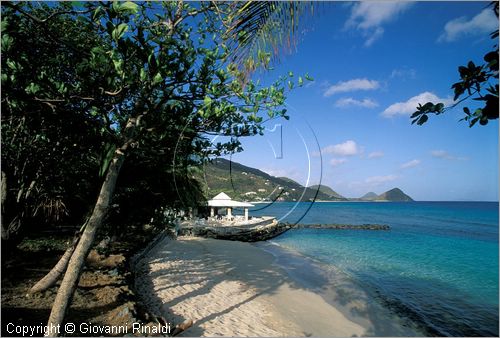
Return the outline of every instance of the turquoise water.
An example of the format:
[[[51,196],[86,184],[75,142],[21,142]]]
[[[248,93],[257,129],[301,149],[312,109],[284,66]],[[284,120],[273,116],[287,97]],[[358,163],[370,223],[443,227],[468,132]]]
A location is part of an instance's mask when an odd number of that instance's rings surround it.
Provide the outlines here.
[[[326,229],[302,229],[292,230],[274,239],[273,242],[327,265],[332,265],[349,275],[358,283],[369,290],[383,304],[424,327],[428,334],[451,336],[498,336],[499,303],[498,276],[499,239],[498,203],[482,202],[416,202],[406,203],[343,202],[335,203],[301,203],[291,212],[296,203],[275,203],[267,207],[262,205],[255,207],[251,215],[268,215],[280,218],[287,214],[281,221],[306,224],[328,224],[333,223],[356,224],[373,223],[391,225],[391,231],[338,230]]]

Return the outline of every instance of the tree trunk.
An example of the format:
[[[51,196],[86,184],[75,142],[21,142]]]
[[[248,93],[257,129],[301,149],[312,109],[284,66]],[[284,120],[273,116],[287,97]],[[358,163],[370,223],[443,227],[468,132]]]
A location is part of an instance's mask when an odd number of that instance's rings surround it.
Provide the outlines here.
[[[63,320],[74,293],[76,287],[87,256],[95,239],[96,233],[103,221],[105,217],[113,195],[119,173],[125,158],[125,154],[128,148],[133,141],[132,136],[137,124],[138,118],[129,118],[124,134],[130,136],[121,148],[117,149],[107,171],[106,177],[102,185],[95,207],[79,242],[68,264],[68,267],[53,304],[47,326],[46,336],[55,336],[65,332],[52,330],[50,328],[63,327]]]
[[[47,328],[57,327],[63,323],[64,317],[73,295],[76,287],[87,256],[95,239],[96,232],[101,225],[106,213],[112,197],[118,176],[120,170],[124,160],[124,155],[118,149],[109,167],[96,204],[88,223],[76,248],[68,263],[68,267],[55,299],[48,322]],[[56,336],[59,332],[47,332],[46,335],[51,336]]]
[[[9,237],[9,233],[8,228],[4,228],[4,212],[5,204],[7,196],[7,186],[6,175],[2,170],[1,173],[0,185],[1,205],[1,215],[0,219],[1,233],[1,239],[4,240],[8,240],[10,236]]]
[[[32,294],[44,291],[46,290],[56,283],[60,276],[65,272],[71,257],[81,236],[80,231],[74,238],[72,243],[58,262],[51,270],[51,271],[35,284],[28,292],[28,294]]]

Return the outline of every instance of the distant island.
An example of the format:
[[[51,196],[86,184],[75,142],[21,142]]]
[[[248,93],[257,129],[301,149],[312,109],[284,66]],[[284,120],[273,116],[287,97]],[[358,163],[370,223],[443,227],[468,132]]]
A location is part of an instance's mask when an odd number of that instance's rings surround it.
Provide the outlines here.
[[[415,201],[411,197],[404,193],[401,189],[397,188],[392,189],[387,191],[379,195],[373,192],[368,193],[359,198],[354,198],[349,200],[360,201],[391,201],[406,202]]]
[[[325,185],[314,185],[309,187],[305,187],[292,179],[285,177],[276,177],[268,174],[258,169],[246,166],[236,162],[221,158],[217,158],[211,162],[206,164],[202,173],[196,176],[207,198],[210,198],[221,192],[225,192],[235,199],[252,202],[269,201],[348,201],[393,201],[402,202],[413,201],[413,199],[398,188],[394,188],[381,194],[370,192],[358,198],[347,198],[338,193],[331,188]]]

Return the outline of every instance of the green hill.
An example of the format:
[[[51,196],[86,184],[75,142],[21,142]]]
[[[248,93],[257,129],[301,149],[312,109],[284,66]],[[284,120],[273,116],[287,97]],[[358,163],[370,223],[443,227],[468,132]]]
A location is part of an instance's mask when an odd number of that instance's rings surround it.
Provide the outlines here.
[[[378,196],[376,193],[373,192],[369,192],[367,193],[360,198],[360,200],[375,200],[379,197]]]
[[[394,188],[381,194],[376,198],[376,200],[383,201],[413,201],[413,199],[398,188]]]
[[[258,169],[249,167],[236,162],[230,161],[222,158],[218,158],[204,165],[201,173],[195,176],[200,182],[207,198],[211,198],[220,192],[226,192],[231,198],[244,201],[299,201],[326,200],[331,201],[341,199],[311,188],[306,188],[300,184],[288,178],[282,177],[274,177]]]
[[[413,199],[397,188],[390,190],[379,195],[372,192],[366,194],[360,198],[356,198],[348,199],[339,194],[329,187],[324,185],[319,186],[319,191],[317,185],[306,188],[297,182],[287,177],[274,177],[258,169],[246,166],[236,162],[231,161],[221,158],[217,158],[204,165],[200,173],[195,174],[201,185],[207,200],[221,192],[225,192],[233,199],[252,202],[261,201],[311,201],[315,200],[332,201],[413,201]]]
[[[319,191],[333,198],[335,198],[339,200],[347,200],[345,197],[339,194],[331,188],[329,186],[321,185],[314,185],[309,187],[312,189],[313,189],[317,190],[319,186]]]

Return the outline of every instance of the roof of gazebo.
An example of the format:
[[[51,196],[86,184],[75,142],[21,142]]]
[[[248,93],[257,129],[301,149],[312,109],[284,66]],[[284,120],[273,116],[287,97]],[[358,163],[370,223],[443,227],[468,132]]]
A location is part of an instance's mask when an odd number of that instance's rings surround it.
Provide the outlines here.
[[[228,195],[223,192],[221,192],[212,199],[208,201],[208,206],[213,207],[250,207],[254,206],[253,204],[245,202],[235,201],[231,199]]]

